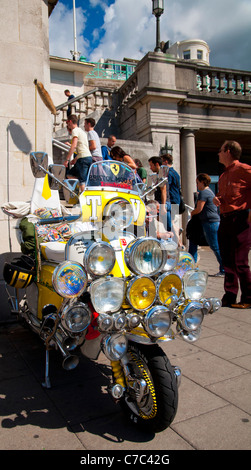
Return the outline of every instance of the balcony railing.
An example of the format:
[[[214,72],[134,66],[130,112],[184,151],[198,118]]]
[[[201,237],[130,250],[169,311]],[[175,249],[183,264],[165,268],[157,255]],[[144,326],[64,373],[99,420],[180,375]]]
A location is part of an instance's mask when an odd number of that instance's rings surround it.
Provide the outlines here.
[[[87,78],[94,78],[114,80],[126,80],[134,73],[136,65],[128,64],[106,63],[96,63],[94,68],[92,70],[86,77]]]
[[[211,69],[199,69],[197,73],[197,88],[199,91],[211,93],[213,92],[231,95],[242,96],[251,96],[251,73],[245,72],[240,72],[232,70],[230,71],[218,70],[210,68]]]

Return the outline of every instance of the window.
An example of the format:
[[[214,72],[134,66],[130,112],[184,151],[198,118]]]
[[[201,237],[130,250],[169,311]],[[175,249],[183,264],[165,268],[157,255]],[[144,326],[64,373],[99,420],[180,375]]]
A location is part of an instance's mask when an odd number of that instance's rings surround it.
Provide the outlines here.
[[[197,59],[202,60],[203,58],[203,51],[201,50],[197,50]]]
[[[190,50],[187,50],[183,52],[183,58],[187,60],[190,59]]]

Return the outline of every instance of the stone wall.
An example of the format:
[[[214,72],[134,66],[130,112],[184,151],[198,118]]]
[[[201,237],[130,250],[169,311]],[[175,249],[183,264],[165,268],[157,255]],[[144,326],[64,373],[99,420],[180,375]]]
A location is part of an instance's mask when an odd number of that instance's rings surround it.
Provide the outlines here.
[[[48,34],[48,6],[47,1],[35,0],[12,0],[10,5],[0,1],[0,81],[1,91],[0,124],[1,145],[0,152],[1,167],[0,180],[0,206],[9,201],[28,201],[31,197],[34,181],[29,162],[29,152],[36,150],[41,150],[52,154],[52,115],[39,97],[36,98],[34,79],[42,82],[46,90],[50,93],[49,53]],[[16,232],[13,228],[17,220],[9,219],[1,210],[0,215],[1,250],[0,255],[0,291],[1,299],[5,299],[2,272],[3,263],[9,251],[19,251],[19,245],[16,238]],[[8,310],[2,305],[0,316],[0,323],[8,314]]]

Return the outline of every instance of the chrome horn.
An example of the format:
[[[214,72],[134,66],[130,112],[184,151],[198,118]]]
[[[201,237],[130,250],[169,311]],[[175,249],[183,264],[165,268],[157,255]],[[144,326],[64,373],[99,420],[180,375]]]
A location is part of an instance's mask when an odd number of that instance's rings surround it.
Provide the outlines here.
[[[62,367],[66,370],[72,370],[77,367],[78,363],[79,365],[79,360],[78,356],[69,354],[69,351],[72,351],[77,346],[76,341],[74,338],[67,337],[62,331],[58,330],[57,330],[54,336],[55,341],[64,358],[63,360]]]

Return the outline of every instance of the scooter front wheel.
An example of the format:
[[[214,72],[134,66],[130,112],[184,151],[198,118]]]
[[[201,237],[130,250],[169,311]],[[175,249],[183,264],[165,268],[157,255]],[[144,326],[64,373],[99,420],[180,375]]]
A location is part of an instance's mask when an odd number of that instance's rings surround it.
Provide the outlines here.
[[[178,403],[178,390],[177,381],[172,367],[166,355],[158,345],[147,346],[135,343],[129,343],[128,352],[128,356],[126,382],[126,390],[120,402],[123,409],[126,414],[134,424],[141,426],[150,431],[159,432],[170,426],[176,414]]]

